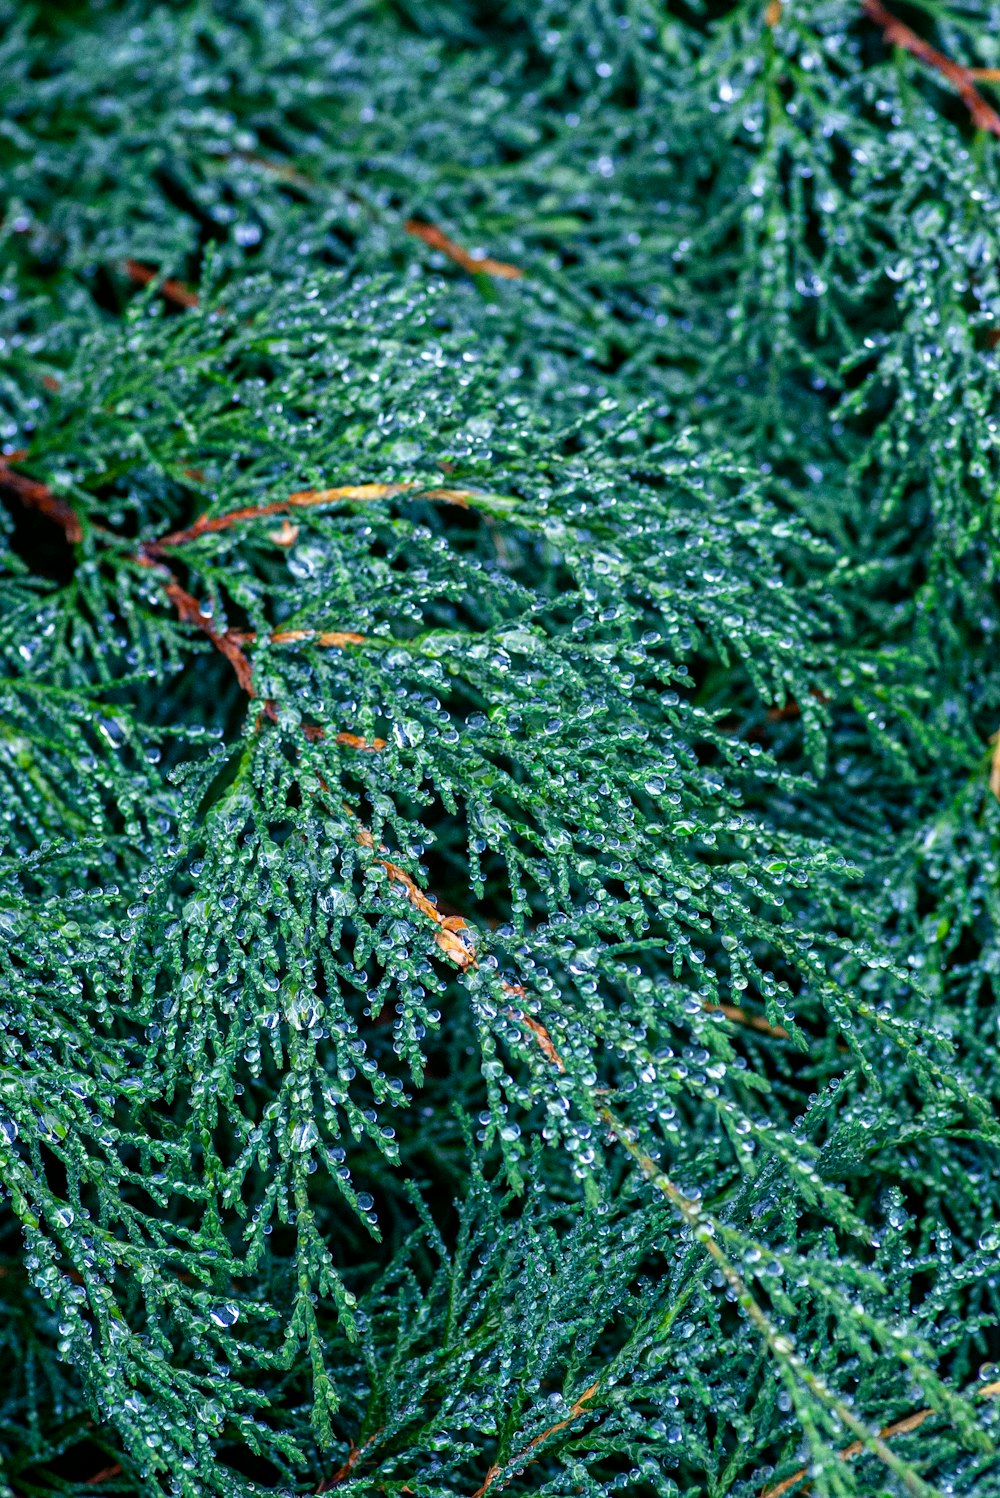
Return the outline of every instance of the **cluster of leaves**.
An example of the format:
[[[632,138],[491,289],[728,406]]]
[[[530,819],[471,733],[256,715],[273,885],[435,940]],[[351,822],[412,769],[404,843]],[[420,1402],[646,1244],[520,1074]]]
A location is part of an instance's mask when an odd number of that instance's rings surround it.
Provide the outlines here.
[[[1000,472],[1000,152],[978,70],[1000,65],[1000,14],[950,1],[898,18],[842,0],[723,7],[626,0],[310,4],[302,0],[24,6],[0,0],[0,230],[7,266],[0,288],[0,1329],[9,1372],[0,1391],[0,1494],[371,1494],[713,1495],[1000,1495],[998,1023],[1000,772],[994,528]]]

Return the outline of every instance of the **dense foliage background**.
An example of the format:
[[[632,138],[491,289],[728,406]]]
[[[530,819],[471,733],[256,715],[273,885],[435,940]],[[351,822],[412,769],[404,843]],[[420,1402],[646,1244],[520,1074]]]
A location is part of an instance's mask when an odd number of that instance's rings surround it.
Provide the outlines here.
[[[0,1495],[281,1494],[680,1496],[1000,1495],[998,1001],[1000,780],[996,525],[1000,492],[1000,7],[982,0],[921,0],[890,15],[877,0],[502,0],[211,0],[0,5],[0,1012]]]

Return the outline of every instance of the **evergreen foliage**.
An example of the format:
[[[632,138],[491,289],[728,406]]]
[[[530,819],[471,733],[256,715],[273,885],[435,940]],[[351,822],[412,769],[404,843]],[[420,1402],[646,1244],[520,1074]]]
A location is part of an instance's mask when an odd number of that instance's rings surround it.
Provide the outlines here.
[[[1000,1072],[996,1060],[1000,958],[1000,674],[996,662],[1000,348],[1000,10],[982,0],[934,0],[891,14],[876,0],[774,0],[726,6],[658,0],[197,0],[33,6],[0,0],[0,354],[0,1305],[2,1497],[282,1494],[774,1498],[787,1494],[1000,1498]]]

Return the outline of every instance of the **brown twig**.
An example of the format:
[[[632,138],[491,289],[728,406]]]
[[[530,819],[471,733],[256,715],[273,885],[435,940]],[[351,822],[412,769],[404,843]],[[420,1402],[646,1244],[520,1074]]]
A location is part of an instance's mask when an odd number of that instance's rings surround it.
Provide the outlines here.
[[[241,687],[251,699],[256,695],[252,668],[243,646],[256,640],[256,633],[231,629],[217,630],[195,597],[184,589],[159,556],[159,550],[171,539],[166,537],[163,541],[144,543],[135,560],[163,574],[165,593],[174,606],[181,620],[195,625],[230,663]],[[354,632],[277,631],[271,638],[272,642],[283,643],[314,637],[320,645],[342,647],[349,643],[362,643],[365,637]],[[335,734],[335,741],[342,745],[366,751],[379,751],[386,747],[386,741],[378,738],[368,741],[348,731]],[[304,729],[306,736],[313,740],[325,737],[324,729],[308,724]],[[274,703],[266,702],[262,711],[272,722],[277,720],[277,709]]]
[[[16,472],[9,464],[28,456],[23,452],[17,452],[0,459],[0,486],[14,493],[25,507],[36,510],[61,527],[68,542],[73,545],[81,540],[83,533],[80,521],[72,507],[53,493],[47,485]]]
[[[258,166],[272,175],[304,191],[315,191],[319,184],[313,179],[287,163],[250,151],[233,151],[225,153],[224,159],[236,160],[249,165]]]
[[[600,1386],[600,1380],[596,1380],[576,1400],[565,1418],[549,1427],[533,1439],[516,1458],[506,1465],[526,1465],[532,1460],[531,1453],[551,1436],[565,1428],[574,1420],[590,1412],[585,1407],[598,1391]],[[472,1496],[472,1498],[483,1498],[503,1469],[501,1465],[494,1464],[489,1470],[483,1483]]]
[[[269,637],[272,644],[296,643],[302,641],[309,641],[325,648],[343,648],[349,644],[365,644],[365,636],[356,632],[334,631],[286,630],[273,632]]]
[[[436,226],[421,220],[411,218],[404,221],[405,232],[445,255],[463,269],[473,274],[484,274],[500,279],[519,279],[524,277],[524,271],[517,266],[488,256],[478,256],[471,254]],[[323,184],[289,164],[252,151],[234,151],[226,153],[228,158],[258,167],[301,191],[312,193],[322,189]],[[377,217],[383,217],[372,204],[339,184],[341,190]]]
[[[463,972],[477,965],[473,929],[462,917],[442,915],[435,901],[422,891],[406,870],[380,855],[376,860],[387,873],[392,881],[402,886],[410,903],[439,928],[434,941],[448,959]],[[371,850],[376,846],[372,833],[362,825],[356,834],[358,843]],[[345,809],[352,817],[356,814],[345,805]]]
[[[430,247],[442,253],[468,272],[475,274],[483,274],[502,279],[523,279],[524,272],[515,265],[488,257],[476,257],[465,250],[436,226],[414,219],[407,219],[404,225],[405,231]]]
[[[940,1412],[927,1406],[885,1426],[879,1432],[879,1439],[884,1440],[894,1436],[909,1433],[919,1428],[933,1415]],[[761,1492],[761,1498],[780,1498],[808,1476],[808,1468],[802,1467],[785,1479]],[[855,1441],[842,1449],[839,1454],[842,1460],[851,1460],[866,1450],[862,1441]],[[976,1398],[992,1397],[1000,1394],[1000,1380],[973,1390]]]
[[[379,752],[386,747],[386,741],[377,737],[370,740],[366,740],[359,736],[349,732],[338,732],[335,737],[335,743],[367,752]]]
[[[340,631],[322,631],[299,629],[274,631],[265,637],[270,644],[279,644],[308,642],[327,648],[343,648],[349,644],[364,644],[368,638],[360,633]],[[231,631],[232,636],[242,644],[254,644],[261,638],[256,631]]]
[[[435,899],[420,888],[409,873],[383,855],[389,850],[379,846],[376,862],[386,871],[392,881],[402,887],[409,902],[438,928],[434,940],[445,957],[462,972],[475,969],[478,965],[474,928],[462,916],[442,914]],[[566,1067],[548,1031],[542,1022],[518,1011],[510,1010],[509,1014],[530,1031],[539,1048],[553,1066],[562,1073],[566,1073]],[[362,847],[376,849],[375,839],[369,829],[360,824],[355,837]],[[503,980],[502,990],[512,998],[524,998],[525,990],[522,985]],[[343,811],[357,821],[357,814],[347,804],[342,804]],[[319,783],[326,793],[329,788],[320,776]]]
[[[339,1485],[349,1477],[357,1464],[368,1449],[375,1443],[381,1434],[379,1429],[360,1446],[356,1446],[351,1442],[348,1456],[343,1464],[328,1478],[323,1480],[315,1490],[318,1496],[330,1491]]]
[[[386,741],[378,737],[368,740],[350,732],[343,731],[334,734],[334,742],[347,747],[369,752],[379,752],[386,747]],[[305,724],[300,726],[304,737],[311,742],[324,741],[327,737],[326,731],[319,725]],[[258,718],[258,728],[264,717],[275,723],[279,722],[278,706],[271,700],[267,700],[264,705],[261,713]]]
[[[218,515],[204,514],[189,527],[170,533],[162,538],[144,543],[144,551],[149,555],[158,555],[164,550],[184,544],[206,535],[226,531],[241,522],[285,514],[290,510],[340,502],[371,502],[408,493],[423,499],[434,500],[468,508],[471,500],[480,497],[474,491],[436,487],[425,488],[415,483],[401,483],[393,484],[367,483],[319,490],[298,491],[284,499],[260,505],[245,506]]]
[[[702,1001],[702,1008],[708,1013],[721,1013],[734,1022],[779,1039],[789,1039],[789,1033],[782,1025],[773,1025],[762,1016],[757,1015],[738,1006],[726,1003],[718,1004]]]
[[[231,664],[241,686],[251,698],[255,695],[252,667],[242,646],[256,639],[256,633],[233,630],[216,630],[196,599],[182,587],[163,560],[163,553],[202,537],[226,531],[241,522],[283,514],[290,510],[342,501],[369,502],[406,493],[467,508],[474,491],[444,488],[423,489],[417,484],[385,484],[371,483],[318,490],[297,491],[284,499],[261,505],[245,506],[218,515],[203,514],[190,526],[142,543],[135,559],[143,565],[157,569],[165,577],[165,591],[181,619],[198,627]],[[279,631],[270,638],[277,643],[314,638],[320,645],[333,646],[363,642],[364,637],[347,631]],[[385,747],[383,740],[364,741],[352,734],[337,734],[337,742],[368,749]],[[325,736],[322,728],[308,727],[303,731],[314,740]],[[273,703],[267,703],[264,712],[272,721],[277,716]]]
[[[153,567],[164,575],[165,592],[181,619],[198,627],[230,662],[241,686],[250,697],[254,695],[252,671],[237,633],[229,630],[221,631],[216,630],[196,599],[184,589],[166,566],[154,557],[157,548],[154,542],[139,548],[135,559],[142,565]],[[59,525],[69,543],[74,544],[82,540],[83,532],[80,520],[70,505],[52,492],[48,485],[17,472],[10,464],[28,456],[24,451],[18,451],[0,459],[0,486],[14,493],[25,507],[33,509]]]
[[[566,1067],[545,1026],[532,1016],[520,1013],[519,1022],[531,1031],[541,1051],[560,1073],[566,1074]],[[505,983],[504,987],[511,995],[522,996],[525,992],[522,986]]]
[[[193,289],[177,279],[168,278],[158,282],[157,290],[164,299],[176,306],[186,309],[192,309],[199,305],[199,296]],[[125,274],[136,284],[144,287],[158,281],[160,272],[157,268],[132,259],[127,259],[124,263]]]
[[[982,96],[976,86],[976,73],[971,69],[948,58],[896,17],[878,0],[862,0],[862,10],[880,28],[886,43],[899,47],[930,66],[951,84],[967,108],[976,127],[1000,138],[1000,115]]]
[[[120,1464],[116,1462],[102,1469],[86,1480],[86,1485],[95,1485],[100,1482],[112,1479],[121,1475],[123,1470]]]
[[[268,537],[274,544],[284,548],[292,546],[299,535],[300,527],[294,524],[285,518],[276,530],[268,533]]]
[[[200,603],[178,583],[172,574],[168,574],[165,584],[165,593],[173,604],[181,620],[193,624],[200,629],[231,665],[243,690],[252,698],[255,694],[252,669],[237,637],[229,630],[218,631],[203,613]]]

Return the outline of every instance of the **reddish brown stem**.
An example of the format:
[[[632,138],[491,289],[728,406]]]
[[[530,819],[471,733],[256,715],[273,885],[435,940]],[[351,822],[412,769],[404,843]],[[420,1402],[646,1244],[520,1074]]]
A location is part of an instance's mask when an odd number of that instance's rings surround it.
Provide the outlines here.
[[[193,624],[200,629],[231,665],[243,690],[252,698],[255,694],[251,667],[236,633],[229,630],[217,631],[209,618],[205,615],[199,602],[179,584],[172,574],[163,568],[165,575],[164,590],[182,621]],[[147,561],[145,565],[158,566]]]
[[[80,542],[83,533],[81,523],[70,505],[54,494],[48,486],[15,471],[9,464],[24,457],[25,453],[16,453],[0,460],[0,485],[15,494],[25,507],[36,510],[61,527],[68,542],[74,544]]]
[[[122,1467],[117,1462],[105,1467],[86,1480],[86,1485],[95,1485],[101,1482],[113,1479],[122,1474]]]
[[[379,752],[386,747],[386,741],[377,737],[369,741],[351,732],[338,732],[334,737],[335,742],[344,746],[367,752]],[[326,733],[319,725],[303,725],[301,730],[305,738],[312,742],[321,741],[326,738]],[[264,705],[261,718],[265,717],[275,723],[279,720],[277,704],[269,700]]]
[[[324,648],[335,648],[342,649],[351,644],[364,644],[367,637],[356,632],[337,631],[284,630],[274,632],[269,636],[271,644],[299,643],[307,641]],[[247,640],[252,640],[255,636],[249,635]]]
[[[472,255],[435,225],[411,217],[404,222],[405,232],[445,255],[463,269],[473,274],[483,274],[502,279],[522,279],[525,273],[516,265],[489,257]],[[227,154],[229,158],[259,167],[292,186],[307,192],[316,192],[323,184],[287,163],[251,151],[236,151]],[[364,204],[371,212],[372,204]]]
[[[534,1438],[514,1460],[514,1464],[527,1465],[533,1458],[530,1454],[553,1435],[567,1427],[574,1420],[587,1413],[586,1405],[598,1391],[600,1384],[598,1379],[588,1387],[573,1404],[567,1417],[551,1426]],[[489,1470],[483,1483],[472,1496],[472,1498],[483,1498],[503,1469],[500,1465],[494,1464]]]
[[[207,535],[226,531],[241,522],[282,514],[289,510],[342,501],[370,501],[418,490],[420,486],[412,484],[377,484],[373,483],[320,490],[297,491],[283,500],[261,505],[245,506],[217,515],[204,514],[190,526],[154,540],[143,542],[137,559],[145,565],[156,567],[166,575],[166,592],[182,620],[196,625],[230,662],[243,689],[252,697],[254,693],[252,668],[242,646],[255,635],[231,630],[217,631],[203,614],[197,600],[184,590],[161,560],[164,552]],[[444,489],[419,490],[423,497],[467,507],[470,491]],[[361,641],[363,637],[349,633],[330,631],[317,636],[320,644],[335,645]],[[369,744],[353,735],[338,735],[338,742],[364,748],[382,748],[385,742],[376,740]],[[306,638],[310,632],[289,631],[274,637],[280,642]],[[306,729],[307,736],[317,738],[324,736],[321,729]],[[269,717],[275,717],[273,704],[264,709]]]
[[[521,1014],[519,1020],[532,1034],[542,1053],[559,1072],[565,1074],[566,1067],[546,1028],[541,1022],[529,1015]],[[503,988],[510,994],[521,997],[524,993],[522,986],[505,983]]]
[[[408,219],[404,225],[406,232],[419,239],[430,247],[444,254],[460,267],[473,274],[484,274],[503,279],[520,279],[525,274],[518,266],[488,257],[475,257],[465,250],[436,226],[414,219]]]
[[[332,1490],[348,1478],[362,1457],[377,1440],[382,1430],[376,1432],[360,1446],[351,1445],[348,1456],[343,1464],[328,1478],[323,1480],[316,1489],[316,1494],[320,1495]]]
[[[199,300],[197,293],[183,282],[172,278],[168,278],[159,282],[158,290],[165,300],[179,307],[190,309],[198,306]],[[125,272],[134,283],[141,286],[148,286],[159,278],[159,269],[131,259],[124,261]]]
[[[880,28],[886,43],[901,48],[933,68],[951,84],[967,108],[976,127],[1000,137],[1000,114],[985,100],[976,87],[974,74],[971,69],[948,58],[896,17],[878,0],[862,0],[862,10]]]
[[[924,1424],[932,1415],[939,1412],[927,1406],[881,1428],[878,1438],[882,1440],[914,1431]],[[808,1468],[802,1467],[785,1479],[763,1491],[760,1498],[782,1498],[808,1476]],[[865,1446],[861,1441],[855,1441],[841,1450],[839,1454],[842,1460],[851,1460],[863,1453]],[[974,1390],[975,1398],[993,1397],[1000,1393],[1000,1382],[986,1384]]]
[[[204,514],[190,526],[144,544],[144,549],[148,555],[156,555],[167,549],[181,545],[207,535],[225,531],[242,522],[286,514],[289,510],[339,502],[371,502],[405,493],[413,493],[424,499],[442,501],[466,508],[475,496],[473,491],[443,488],[426,488],[414,483],[386,484],[369,483],[318,490],[299,491],[283,499],[260,505],[245,506],[216,515]]]
[[[740,1007],[726,1003],[716,1005],[704,1000],[701,1007],[709,1013],[721,1013],[734,1022],[779,1039],[789,1039],[788,1032],[783,1026],[773,1025],[764,1018]]]

